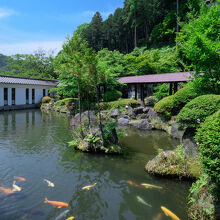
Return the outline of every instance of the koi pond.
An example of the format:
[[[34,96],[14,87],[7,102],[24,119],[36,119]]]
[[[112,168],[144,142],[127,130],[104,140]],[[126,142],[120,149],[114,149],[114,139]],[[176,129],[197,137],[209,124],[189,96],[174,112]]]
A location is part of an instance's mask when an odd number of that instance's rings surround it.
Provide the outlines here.
[[[95,220],[99,219],[108,220],[132,220],[136,219],[141,220],[172,219],[169,217],[165,216],[160,207],[164,206],[172,211],[182,220],[187,219],[187,196],[190,183],[176,180],[159,178],[149,175],[145,172],[144,167],[148,160],[152,159],[157,153],[158,148],[171,149],[178,145],[178,140],[170,138],[165,132],[155,131],[144,131],[144,132],[129,130],[120,142],[127,148],[128,153],[123,156],[117,156],[99,155],[77,152],[68,146],[67,142],[72,140],[72,132],[67,118],[58,114],[50,113],[52,114],[43,113],[39,110],[26,110],[24,111],[17,111],[0,113],[0,211],[0,220],[13,220],[17,219],[30,220],[40,219],[44,220],[57,219],[67,219],[72,216],[77,220]],[[57,208],[48,203],[45,203],[45,197],[49,200],[68,203],[69,207]],[[14,179],[17,185],[23,189],[19,192],[11,193],[7,194],[3,189],[7,188],[11,189]],[[151,184],[160,187],[156,188],[148,188],[140,187],[141,183]],[[94,184],[98,183],[89,190],[83,190],[82,187]],[[44,179],[51,181],[55,186],[50,188]],[[20,181],[13,177],[23,177],[27,181]],[[62,213],[67,214],[62,216]]]

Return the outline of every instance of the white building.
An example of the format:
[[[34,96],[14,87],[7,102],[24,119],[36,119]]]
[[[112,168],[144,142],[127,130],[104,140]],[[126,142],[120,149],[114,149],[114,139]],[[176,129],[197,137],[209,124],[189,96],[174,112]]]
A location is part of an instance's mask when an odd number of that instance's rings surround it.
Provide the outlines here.
[[[56,81],[50,80],[33,79],[20,77],[16,77],[0,75],[0,111],[5,110],[23,109],[30,108],[35,108],[41,101],[42,97],[47,96],[49,91],[49,89],[56,87],[58,83]]]

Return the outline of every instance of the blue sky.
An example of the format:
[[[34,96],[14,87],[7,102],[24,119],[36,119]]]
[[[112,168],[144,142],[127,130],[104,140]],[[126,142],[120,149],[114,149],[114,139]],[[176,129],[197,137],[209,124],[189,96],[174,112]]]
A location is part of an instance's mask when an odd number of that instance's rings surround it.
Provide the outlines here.
[[[57,53],[61,48],[63,42],[68,34],[71,35],[78,25],[86,22],[90,22],[92,17],[96,11],[100,11],[105,20],[111,12],[112,14],[116,8],[123,7],[123,0],[79,0],[81,1],[73,0],[0,0],[0,53],[7,55],[10,55],[18,53],[32,53],[38,49],[53,50]]]

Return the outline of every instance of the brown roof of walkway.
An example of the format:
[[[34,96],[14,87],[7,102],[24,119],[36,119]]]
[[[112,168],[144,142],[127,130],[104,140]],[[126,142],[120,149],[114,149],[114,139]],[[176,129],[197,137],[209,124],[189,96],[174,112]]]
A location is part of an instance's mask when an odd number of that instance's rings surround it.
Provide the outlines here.
[[[170,73],[160,74],[144,75],[138,76],[122,77],[117,80],[121,83],[129,84],[148,83],[161,83],[180,82],[184,82],[192,80],[193,76],[192,76],[191,72],[180,72],[176,73]]]

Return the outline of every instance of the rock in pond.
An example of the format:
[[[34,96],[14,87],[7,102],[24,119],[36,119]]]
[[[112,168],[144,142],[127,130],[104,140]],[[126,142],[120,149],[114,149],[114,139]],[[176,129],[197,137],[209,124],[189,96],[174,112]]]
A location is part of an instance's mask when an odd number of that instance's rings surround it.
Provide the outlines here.
[[[137,107],[135,110],[135,113],[136,115],[144,113],[143,112],[144,107],[140,106],[141,107]]]
[[[118,125],[125,126],[129,125],[129,119],[123,117],[123,118],[118,119],[118,123],[117,121]]]
[[[145,130],[151,130],[152,128],[152,126],[150,122],[146,119],[141,119],[143,120],[134,120],[129,122],[129,126],[130,125],[138,129]]]
[[[79,113],[75,115],[70,121],[70,125],[74,127],[75,127],[79,126],[80,120],[80,115]],[[89,112],[90,116],[91,123],[95,123],[97,120],[97,118],[94,112],[92,111]],[[88,120],[88,111],[86,111],[81,114],[81,118],[82,122],[84,122]]]

